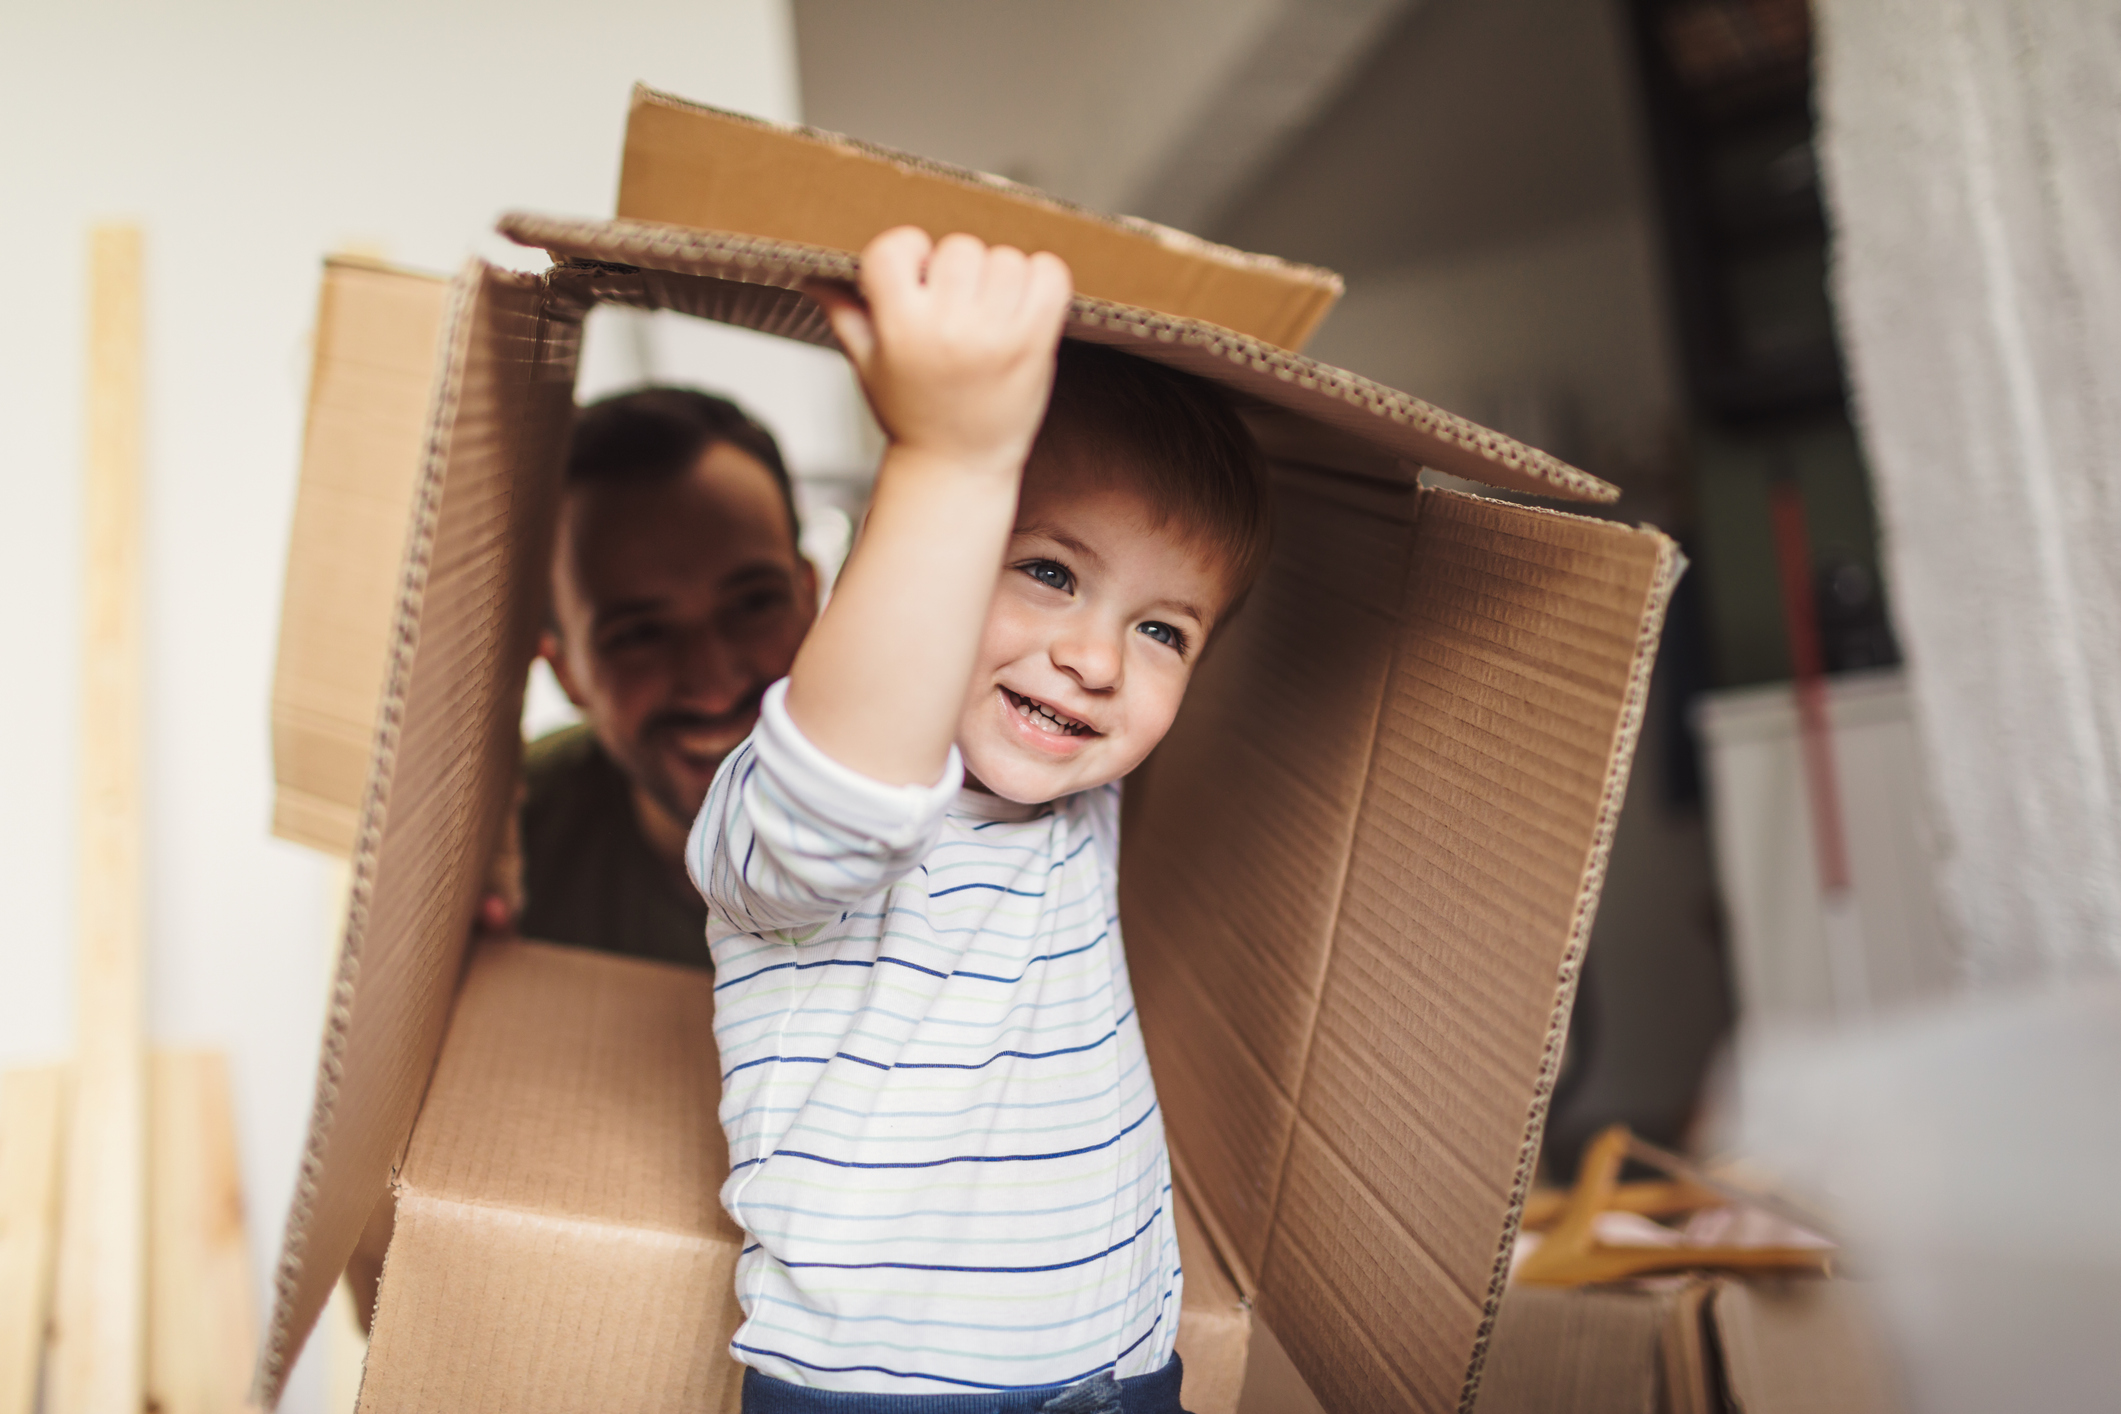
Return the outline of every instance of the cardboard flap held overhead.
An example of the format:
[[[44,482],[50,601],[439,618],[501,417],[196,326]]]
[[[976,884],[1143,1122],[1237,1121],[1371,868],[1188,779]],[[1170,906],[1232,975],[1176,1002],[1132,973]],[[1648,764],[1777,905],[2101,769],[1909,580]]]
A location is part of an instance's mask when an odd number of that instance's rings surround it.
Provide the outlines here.
[[[1405,393],[1214,324],[1077,293],[1064,334],[1167,364],[1216,383],[1233,393],[1266,449],[1280,460],[1412,482],[1423,466],[1486,484],[1545,497],[1609,503],[1619,489],[1553,457]],[[631,221],[596,221],[514,213],[504,217],[498,229],[521,244],[542,248],[562,262],[566,281],[605,297],[650,303],[833,347],[830,330],[802,289],[813,281],[851,282],[859,274],[857,257],[826,246]]]
[[[1068,261],[1083,294],[1205,321],[1287,349],[1299,349],[1341,295],[1342,279],[1328,271],[1234,250],[1139,219],[1102,216],[1019,184],[811,129],[787,127],[699,105],[637,85],[629,116],[617,209],[618,217],[802,243],[852,254],[885,229],[911,223],[936,236],[965,231],[992,243],[1053,251]]]
[[[542,280],[473,263],[451,283],[417,470],[409,489],[390,629],[380,645],[363,618],[293,613],[283,632],[283,659],[347,663],[349,681],[372,674],[380,689],[352,853],[352,886],[302,1170],[279,1263],[273,1314],[259,1370],[259,1396],[269,1406],[277,1397],[289,1363],[331,1292],[410,1132],[443,1033],[474,908],[512,790],[524,678],[542,614],[552,520],[569,417],[578,327],[545,315]],[[367,405],[355,402],[345,427],[311,439],[302,502],[315,505],[310,480],[333,475]],[[320,520],[298,530],[290,581],[299,583],[333,527]],[[347,302],[393,297],[385,287],[360,292],[343,283],[337,294]],[[320,357],[316,397],[331,395],[330,364]],[[392,384],[383,403],[400,407],[404,391]]]

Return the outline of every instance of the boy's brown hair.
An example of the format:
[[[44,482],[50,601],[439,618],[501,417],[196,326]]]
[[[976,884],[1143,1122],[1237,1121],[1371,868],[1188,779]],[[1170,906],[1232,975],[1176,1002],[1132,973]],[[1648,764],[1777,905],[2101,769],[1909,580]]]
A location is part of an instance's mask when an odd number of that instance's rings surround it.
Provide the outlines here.
[[[1265,457],[1224,393],[1206,380],[1128,354],[1071,339],[1062,339],[1051,400],[1032,453],[1081,457],[1084,464],[1144,495],[1159,527],[1176,522],[1185,538],[1212,551],[1229,572],[1229,600],[1215,620],[1218,627],[1236,611],[1265,563],[1271,538],[1270,495]]]

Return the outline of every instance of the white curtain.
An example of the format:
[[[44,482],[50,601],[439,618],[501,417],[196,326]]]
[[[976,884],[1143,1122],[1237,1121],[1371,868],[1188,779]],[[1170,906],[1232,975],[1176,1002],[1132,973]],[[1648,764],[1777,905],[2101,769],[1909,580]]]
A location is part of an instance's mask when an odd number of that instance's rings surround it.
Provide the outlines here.
[[[1939,886],[1970,977],[1978,986],[2121,967],[2121,0],[1818,0],[1821,156],[1834,232],[1835,290],[1859,419],[1883,517],[1886,556],[1939,826]]]

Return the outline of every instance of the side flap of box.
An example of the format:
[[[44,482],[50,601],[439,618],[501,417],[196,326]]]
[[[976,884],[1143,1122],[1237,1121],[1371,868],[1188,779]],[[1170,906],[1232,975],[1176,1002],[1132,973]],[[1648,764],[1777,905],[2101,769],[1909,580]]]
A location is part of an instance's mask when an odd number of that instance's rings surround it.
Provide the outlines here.
[[[405,1191],[574,1220],[741,1241],[718,1196],[730,1164],[719,1118],[720,1078],[711,973],[542,943],[490,942],[479,947],[468,969],[401,1174]]]
[[[1684,560],[1658,532],[1438,491],[1424,491],[1388,686],[1374,736],[1317,1009],[1306,1037],[1292,1132],[1273,1185],[1274,1215],[1258,1282],[1261,1313],[1329,1408],[1470,1410],[1524,1196],[1531,1180],[1578,973],[1633,755],[1666,604]]]
[[[1331,272],[1237,251],[1144,222],[1106,218],[1009,182],[812,130],[786,127],[708,108],[637,86],[629,116],[617,209],[622,218],[768,237],[854,253],[890,226],[916,223],[937,237],[960,230],[1029,250],[1052,250],[1068,261],[1079,291],[1096,297],[1201,320],[1297,350],[1338,299],[1343,282]]]
[[[733,1268],[744,1239],[718,1203],[729,1160],[718,1119],[719,1077],[710,973],[543,944],[499,941],[482,944],[470,960],[399,1179],[398,1219],[381,1286],[362,1408],[458,1410],[691,1409],[736,1411],[740,1370],[725,1349],[738,1321]]]
[[[1420,499],[1413,485],[1358,480],[1285,465],[1275,471],[1275,542],[1271,561],[1240,614],[1201,664],[1178,719],[1149,763],[1126,786],[1121,891],[1129,967],[1173,1155],[1175,1175],[1247,1295],[1256,1288],[1274,1211],[1274,1182],[1289,1135],[1377,721],[1390,674]]]
[[[727,1352],[737,1310],[733,1297],[737,1242],[584,1222],[408,1192],[399,1196],[397,1227],[385,1266],[357,1409],[408,1414],[574,1414],[580,1411],[678,1410],[738,1414],[743,1369]]]
[[[412,501],[419,481],[450,285],[442,278],[337,258],[326,263],[316,320],[314,357],[301,472],[291,532],[272,703],[276,835],[344,857],[352,853],[390,652]]]
[[[322,1051],[307,1146],[279,1263],[273,1312],[260,1362],[258,1395],[269,1406],[383,1191],[425,1090],[456,986],[472,911],[513,791],[524,678],[541,618],[580,326],[545,313],[542,280],[473,263],[452,283],[440,346],[445,350],[407,515],[387,657],[353,851],[352,891]]]

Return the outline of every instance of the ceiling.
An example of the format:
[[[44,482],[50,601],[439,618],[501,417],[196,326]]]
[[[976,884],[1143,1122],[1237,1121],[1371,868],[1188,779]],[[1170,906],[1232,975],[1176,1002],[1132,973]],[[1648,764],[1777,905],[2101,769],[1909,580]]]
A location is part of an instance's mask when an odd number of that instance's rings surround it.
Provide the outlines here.
[[[1315,117],[1409,0],[793,0],[806,122],[1024,182],[1096,209],[1128,212],[1192,229],[1207,225]]]

